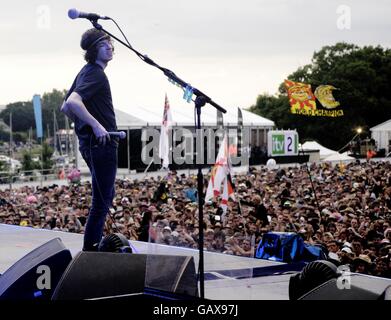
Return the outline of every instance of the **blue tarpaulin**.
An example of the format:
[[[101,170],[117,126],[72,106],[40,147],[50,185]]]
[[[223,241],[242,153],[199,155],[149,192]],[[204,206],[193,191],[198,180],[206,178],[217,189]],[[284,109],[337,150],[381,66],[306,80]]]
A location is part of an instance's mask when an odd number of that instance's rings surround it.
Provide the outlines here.
[[[320,247],[305,244],[303,239],[297,233],[283,232],[267,232],[263,237],[258,246],[255,257],[261,259],[290,263],[291,262],[308,262],[321,259],[327,259],[327,257]]]

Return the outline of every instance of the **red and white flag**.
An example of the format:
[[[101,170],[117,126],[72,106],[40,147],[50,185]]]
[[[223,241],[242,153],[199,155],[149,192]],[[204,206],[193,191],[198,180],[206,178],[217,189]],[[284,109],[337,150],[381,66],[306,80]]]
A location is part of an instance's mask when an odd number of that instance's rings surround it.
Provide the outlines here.
[[[223,215],[225,216],[227,210],[228,200],[230,198],[234,200],[235,200],[234,193],[234,191],[231,183],[227,176],[224,181],[223,193],[221,197],[221,201],[220,206],[223,210]]]
[[[227,176],[230,174],[230,168],[231,164],[230,160],[228,144],[227,136],[225,135],[219,150],[216,160],[215,164],[211,171],[211,176],[205,197],[205,202],[206,202],[213,198],[220,196],[221,200],[220,206],[222,207],[224,214],[226,213],[228,200],[230,198],[234,199],[234,194],[232,186]]]
[[[170,137],[169,139],[170,132],[172,125],[172,118],[168,98],[166,93],[165,97],[165,101],[163,117],[160,134],[159,147],[159,158],[162,159],[162,167],[166,169],[167,169],[169,165],[169,159],[170,143],[169,145]]]

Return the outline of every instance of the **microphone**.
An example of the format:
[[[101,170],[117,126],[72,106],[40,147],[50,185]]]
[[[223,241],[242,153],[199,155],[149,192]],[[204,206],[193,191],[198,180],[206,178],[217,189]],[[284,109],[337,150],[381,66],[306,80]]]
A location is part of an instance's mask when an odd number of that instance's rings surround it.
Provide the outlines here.
[[[118,136],[120,139],[124,139],[126,137],[126,133],[123,131],[119,131],[121,132],[109,132],[108,131],[109,135],[114,136]]]
[[[91,20],[95,20],[95,21],[99,19],[107,20],[110,19],[109,17],[105,16],[101,16],[97,14],[93,13],[86,13],[76,10],[78,9],[73,8],[68,10],[68,17],[72,19],[81,18],[85,18]]]

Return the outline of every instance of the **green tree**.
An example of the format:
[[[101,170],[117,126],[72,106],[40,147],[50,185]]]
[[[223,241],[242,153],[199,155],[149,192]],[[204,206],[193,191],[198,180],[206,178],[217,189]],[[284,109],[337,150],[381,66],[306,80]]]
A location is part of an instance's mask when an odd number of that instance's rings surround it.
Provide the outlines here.
[[[56,117],[58,128],[65,128],[65,115],[59,110],[65,97],[67,90],[58,90],[54,89],[49,93],[44,93],[41,100],[42,106],[42,111],[43,123],[49,124],[50,129],[53,133],[53,112],[56,112]]]
[[[0,183],[9,183],[9,175],[10,165],[5,161],[1,161],[0,159]]]
[[[22,170],[25,171],[31,171],[37,168],[36,164],[34,162],[30,153],[28,152],[24,152],[23,155],[21,163],[22,163]],[[31,172],[27,172],[26,175],[31,175]]]
[[[35,126],[34,117],[34,113],[32,101],[28,101],[24,102],[17,102],[8,104],[4,110],[0,114],[0,116],[7,125],[10,126],[10,114],[12,110],[12,128],[13,132],[23,131],[27,131],[31,126]]]
[[[274,96],[264,94],[257,97],[256,103],[249,110],[273,120],[278,128],[298,130],[301,141],[314,139],[328,147],[338,149],[345,145],[354,134],[357,127],[363,127],[365,135],[370,135],[369,128],[391,118],[391,50],[380,47],[367,46],[361,47],[352,44],[338,43],[332,46],[325,46],[319,51],[314,53],[311,63],[300,68],[287,77],[289,80],[308,83],[314,86],[322,84],[329,84],[339,88],[334,93],[336,100],[340,102],[344,112],[344,117],[336,118],[307,117],[290,114],[290,108],[286,90],[283,83],[279,86],[278,95]]]
[[[52,156],[54,151],[47,143],[43,143],[42,149],[42,153],[43,169],[52,169],[53,165],[53,161],[51,159]],[[45,170],[44,173],[45,174],[49,173],[49,170]]]
[[[5,161],[1,161],[0,159],[0,172],[4,171],[8,171],[9,169],[9,164]]]
[[[31,101],[9,103],[6,107],[0,114],[0,118],[8,125],[10,125],[10,113],[12,110],[12,124],[13,132],[27,132],[31,127],[36,128],[32,99]],[[43,130],[46,130],[47,125],[49,125],[49,130],[53,133],[53,112],[55,112],[58,126],[58,128],[65,128],[65,115],[59,111],[60,106],[61,106],[66,94],[66,90],[59,90],[53,89],[52,92],[44,93],[41,98]]]
[[[0,130],[0,141],[9,141],[10,137],[10,136],[9,132],[5,131],[1,129]]]

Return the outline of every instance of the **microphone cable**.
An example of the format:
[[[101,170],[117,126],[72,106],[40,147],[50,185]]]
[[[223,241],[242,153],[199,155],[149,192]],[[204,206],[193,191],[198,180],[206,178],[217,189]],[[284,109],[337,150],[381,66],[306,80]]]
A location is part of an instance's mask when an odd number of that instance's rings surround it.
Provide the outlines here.
[[[159,69],[165,74],[171,74],[176,75],[172,71],[166,68],[162,67],[158,65],[152,60],[147,56],[142,54],[132,47],[128,40],[126,36],[115,20],[109,17],[108,17],[117,27],[123,36],[126,42],[129,46],[132,51],[136,53],[139,58],[145,62]],[[197,128],[197,124],[196,126],[197,120],[197,111],[195,107],[194,110],[194,116],[195,128]],[[200,278],[200,261],[199,264],[196,277],[197,281],[198,282]],[[203,221],[199,221],[199,225],[203,228]],[[193,102],[195,102],[195,98],[194,100],[192,99]]]
[[[109,21],[110,19],[117,27],[121,33],[129,47],[140,59],[146,63],[151,65],[157,68],[163,72],[166,76],[169,75],[175,75],[175,73],[167,68],[160,66],[156,63],[150,58],[148,56],[141,53],[135,49],[133,47],[128,40],[126,36],[120,27],[117,23],[113,18],[107,17]]]
[[[138,55],[140,59],[146,62],[145,59],[144,55],[139,52],[135,49],[133,47],[128,40],[126,36],[120,27],[115,20],[109,17],[108,17],[109,19],[107,20],[111,20],[117,27],[124,38],[126,42],[133,51]]]

